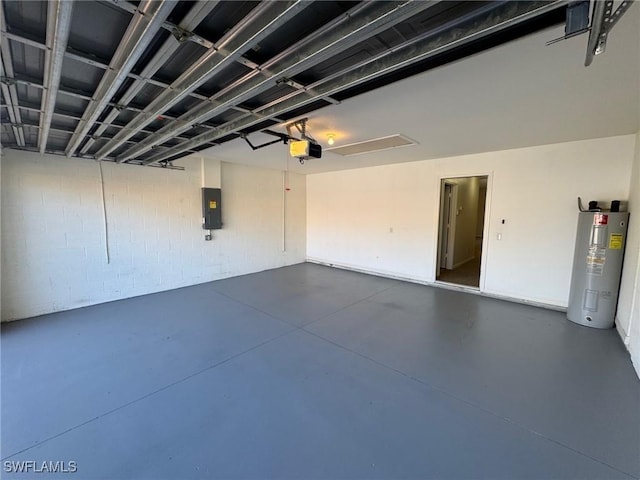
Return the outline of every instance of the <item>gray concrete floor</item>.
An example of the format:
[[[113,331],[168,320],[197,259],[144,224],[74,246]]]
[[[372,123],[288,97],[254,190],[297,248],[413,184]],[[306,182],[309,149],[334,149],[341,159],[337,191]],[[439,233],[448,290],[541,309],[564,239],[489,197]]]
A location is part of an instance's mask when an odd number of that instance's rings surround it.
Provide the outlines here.
[[[2,469],[7,461],[76,461],[78,472],[60,477],[89,479],[160,478],[456,478],[607,479],[640,477],[640,384],[617,332],[588,329],[566,321],[562,313],[461,293],[308,264],[289,267],[2,325]],[[5,470],[3,478],[57,478],[40,474],[9,474]]]

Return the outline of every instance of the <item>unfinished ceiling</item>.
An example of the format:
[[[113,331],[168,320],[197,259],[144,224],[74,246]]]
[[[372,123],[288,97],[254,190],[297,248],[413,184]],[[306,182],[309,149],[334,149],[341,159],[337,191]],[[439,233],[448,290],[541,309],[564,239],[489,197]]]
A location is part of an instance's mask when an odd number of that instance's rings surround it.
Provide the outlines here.
[[[155,166],[236,139],[240,134],[258,131],[427,70],[563,22],[566,14],[566,1],[499,1],[495,2],[417,1],[383,2],[313,1],[246,2],[212,1],[191,2],[2,1],[2,102],[1,111],[3,147]]]
[[[558,25],[352,98],[337,105],[331,105],[305,115],[309,132],[323,145],[322,159],[309,159],[303,166],[288,156],[286,146],[276,145],[253,152],[242,139],[226,142],[193,155],[211,157],[222,161],[278,169],[286,168],[297,173],[309,174],[406,162],[426,160],[630,134],[635,135],[640,128],[640,1],[636,3],[620,21],[610,36],[606,53],[595,58],[591,66],[585,67],[586,34],[546,46],[547,42],[562,35],[564,26]],[[415,141],[416,145],[349,156],[334,154],[334,148],[400,133]],[[256,144],[274,138],[256,131],[248,136]],[[327,141],[331,133],[336,143],[331,148]]]

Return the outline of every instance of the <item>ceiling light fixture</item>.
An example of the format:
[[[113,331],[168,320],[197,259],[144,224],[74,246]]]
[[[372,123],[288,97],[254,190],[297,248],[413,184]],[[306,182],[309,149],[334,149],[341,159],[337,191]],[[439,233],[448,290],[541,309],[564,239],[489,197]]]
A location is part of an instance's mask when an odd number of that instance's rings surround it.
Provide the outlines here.
[[[335,141],[335,139],[334,134],[330,134],[329,133],[327,142],[329,146],[330,146],[334,145]]]

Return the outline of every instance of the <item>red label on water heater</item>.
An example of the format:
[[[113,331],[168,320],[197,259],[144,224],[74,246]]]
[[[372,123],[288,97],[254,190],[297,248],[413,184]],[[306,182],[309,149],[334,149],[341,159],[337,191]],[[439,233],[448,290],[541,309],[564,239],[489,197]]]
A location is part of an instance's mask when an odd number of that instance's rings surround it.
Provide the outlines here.
[[[594,217],[594,225],[607,225],[608,221],[608,215],[604,214],[595,214]]]

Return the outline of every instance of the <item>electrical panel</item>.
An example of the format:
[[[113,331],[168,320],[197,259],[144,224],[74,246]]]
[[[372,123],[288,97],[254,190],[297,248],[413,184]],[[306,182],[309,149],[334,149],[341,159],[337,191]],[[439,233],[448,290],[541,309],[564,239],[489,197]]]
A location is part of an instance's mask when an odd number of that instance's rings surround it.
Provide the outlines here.
[[[221,202],[221,188],[202,188],[203,214],[203,229],[207,230],[220,229],[222,228]]]

